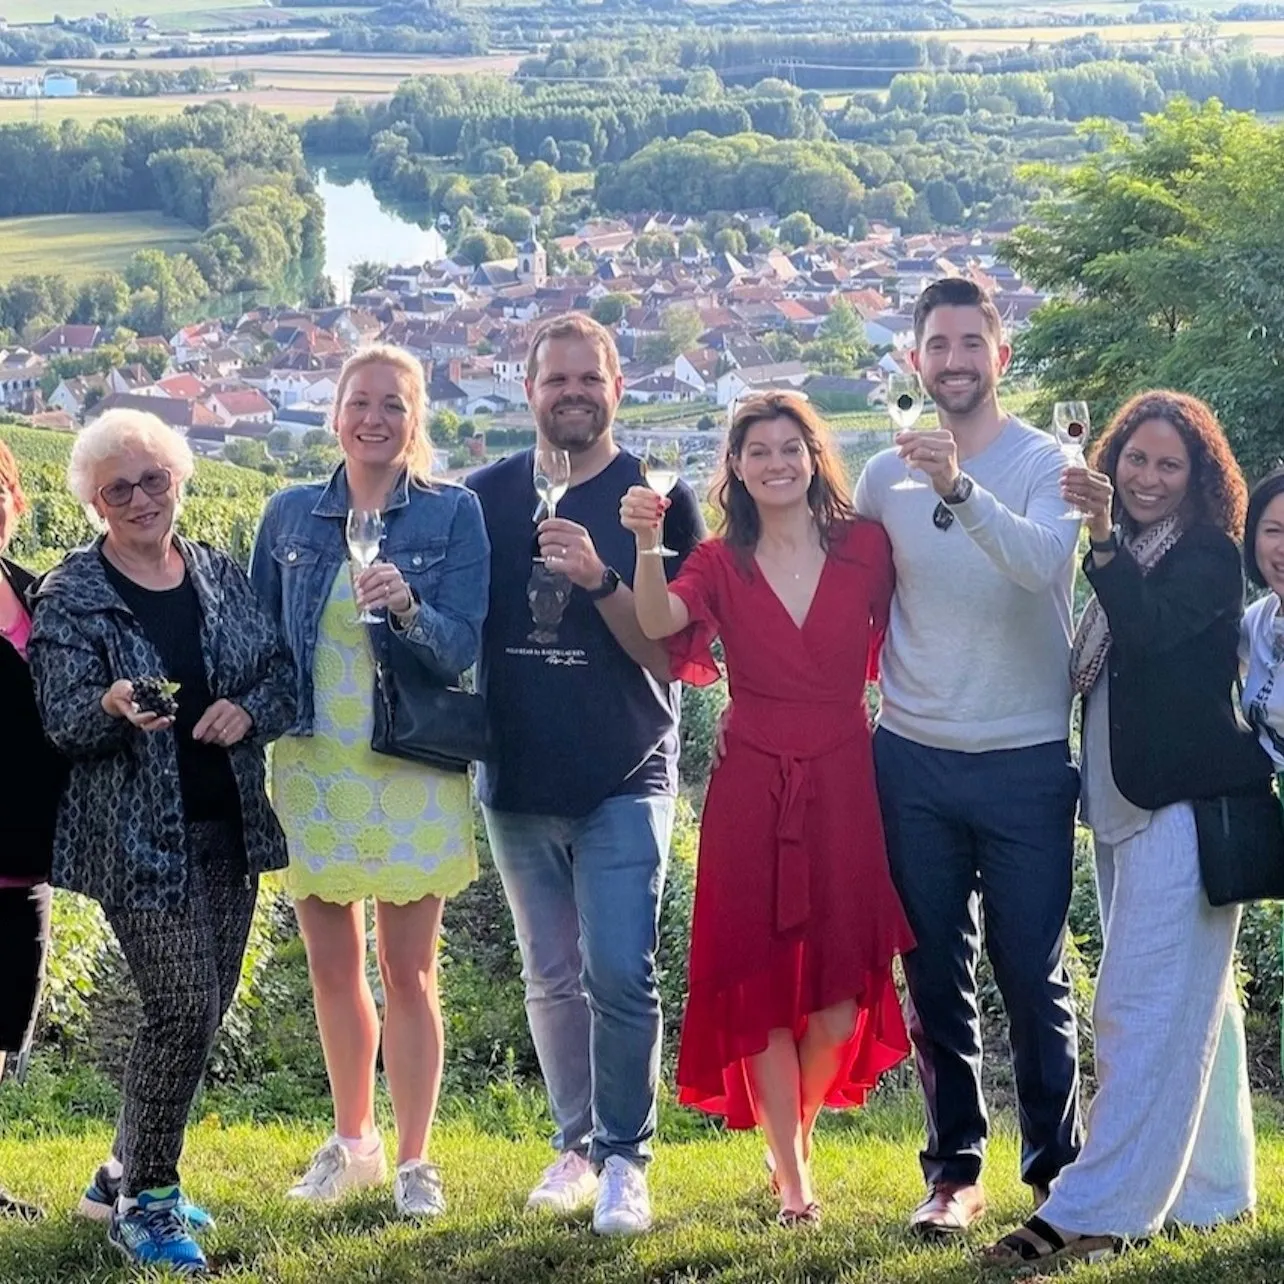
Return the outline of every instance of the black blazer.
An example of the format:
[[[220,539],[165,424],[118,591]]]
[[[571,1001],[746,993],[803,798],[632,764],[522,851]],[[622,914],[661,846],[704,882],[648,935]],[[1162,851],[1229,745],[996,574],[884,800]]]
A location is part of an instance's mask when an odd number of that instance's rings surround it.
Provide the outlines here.
[[[1182,801],[1244,791],[1269,778],[1272,767],[1256,738],[1238,719],[1234,687],[1238,674],[1238,644],[1244,592],[1239,549],[1227,535],[1212,526],[1198,526],[1186,532],[1147,576],[1128,552],[1122,549],[1103,567],[1095,566],[1090,552],[1083,567],[1109,620],[1112,641],[1107,663],[1110,682],[1110,742],[1113,777],[1121,794],[1139,807],[1154,809]]]
[[[0,844],[0,876],[45,879],[49,877],[57,808],[67,778],[68,764],[46,739],[36,704],[29,666],[8,642],[0,638],[0,707],[5,711],[0,726]],[[14,563],[0,557],[0,571],[22,599],[34,577]]]

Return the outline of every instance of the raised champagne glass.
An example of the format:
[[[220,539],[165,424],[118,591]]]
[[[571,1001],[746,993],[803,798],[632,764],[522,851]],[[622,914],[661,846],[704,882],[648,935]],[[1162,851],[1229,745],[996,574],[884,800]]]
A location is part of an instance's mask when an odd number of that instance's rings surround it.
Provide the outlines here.
[[[916,374],[895,373],[889,376],[887,390],[887,408],[889,416],[899,431],[906,431],[912,428],[923,412],[924,400],[921,384]],[[893,485],[891,489],[900,491],[926,488],[926,484],[915,479],[907,461],[905,477]]]

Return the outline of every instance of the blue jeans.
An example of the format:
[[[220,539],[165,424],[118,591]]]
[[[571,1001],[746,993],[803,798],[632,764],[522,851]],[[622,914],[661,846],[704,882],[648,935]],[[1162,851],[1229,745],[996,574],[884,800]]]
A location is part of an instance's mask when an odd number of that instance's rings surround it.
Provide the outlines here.
[[[1021,1176],[1026,1183],[1045,1187],[1077,1154],[1081,1143],[1076,1025],[1063,955],[1073,867],[1073,821],[1079,781],[1065,742],[972,754],[925,747],[881,728],[874,736],[874,757],[891,874],[918,944],[903,960],[909,994],[908,1020],[926,1103],[929,1138],[920,1159],[927,1182],[971,1183],[979,1179],[989,1126],[979,1078],[982,1054],[976,976],[980,945],[979,913],[983,901],[986,949],[1007,1012],[1022,1139]]]
[[[611,1154],[645,1164],[655,1130],[662,1022],[656,971],[660,905],[674,815],[674,798],[667,796],[616,796],[580,819],[483,810],[492,853],[513,915],[523,966],[527,1014],[556,1126],[554,1145],[560,1151],[579,1151],[599,1166]]]

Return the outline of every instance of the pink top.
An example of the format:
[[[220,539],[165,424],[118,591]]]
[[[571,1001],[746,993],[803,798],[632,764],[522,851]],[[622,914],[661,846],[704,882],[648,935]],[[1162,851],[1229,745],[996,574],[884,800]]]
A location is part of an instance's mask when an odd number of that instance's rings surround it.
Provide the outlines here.
[[[31,618],[20,602],[17,622],[8,629],[0,628],[0,635],[6,642],[14,647],[24,660],[27,658],[27,647],[31,633]],[[36,878],[17,878],[0,876],[0,889],[5,889],[35,886],[43,880]]]
[[[13,646],[24,660],[27,658],[27,648],[31,633],[31,618],[25,609],[20,604],[18,618],[14,625],[7,629],[0,627],[0,636]]]

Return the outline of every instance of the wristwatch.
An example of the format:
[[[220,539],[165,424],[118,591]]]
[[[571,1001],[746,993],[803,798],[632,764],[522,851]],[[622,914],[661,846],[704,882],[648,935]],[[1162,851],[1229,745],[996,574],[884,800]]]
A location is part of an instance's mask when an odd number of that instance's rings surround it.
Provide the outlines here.
[[[966,501],[972,493],[975,483],[966,473],[960,473],[951,491],[941,497],[944,503],[951,506],[960,504]]]
[[[597,602],[613,594],[621,584],[621,578],[618,572],[608,565],[604,570],[601,582],[598,587],[585,591],[590,601]]]
[[[1092,553],[1108,554],[1118,552],[1120,545],[1117,526],[1111,530],[1109,537],[1105,540],[1097,541],[1089,538],[1089,547]]]

